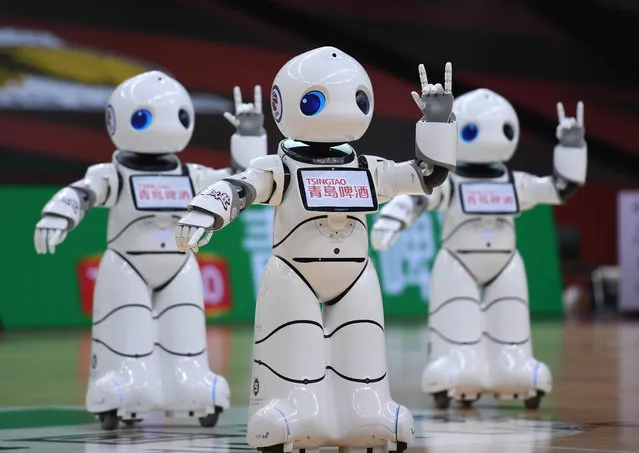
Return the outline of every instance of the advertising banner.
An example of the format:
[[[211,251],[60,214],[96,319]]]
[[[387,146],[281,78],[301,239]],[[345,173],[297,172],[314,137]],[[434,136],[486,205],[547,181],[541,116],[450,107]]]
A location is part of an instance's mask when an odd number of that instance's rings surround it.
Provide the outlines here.
[[[101,256],[106,247],[106,229],[108,210],[95,208],[51,255],[37,255],[33,246],[33,232],[43,206],[55,192],[55,187],[0,187],[0,201],[5,206],[13,206],[19,200],[21,215],[0,225],[0,235],[9,239],[3,247],[2,272],[3,296],[0,302],[0,316],[6,327],[66,327],[90,325],[94,284]],[[273,208],[268,206],[253,206],[241,214],[236,221],[214,235],[210,243],[199,252],[198,259],[202,273],[207,317],[213,322],[251,322],[254,315],[256,291],[266,262],[271,254]],[[439,246],[441,213],[433,212],[421,216],[409,230],[404,231],[390,251],[378,253],[371,250],[370,255],[378,271],[384,299],[385,310],[387,317],[425,317],[427,313],[431,268]],[[518,246],[527,266],[532,314],[558,316],[562,315],[560,280],[554,225],[551,207],[538,207],[517,219]],[[368,221],[370,227],[376,216],[369,216]]]

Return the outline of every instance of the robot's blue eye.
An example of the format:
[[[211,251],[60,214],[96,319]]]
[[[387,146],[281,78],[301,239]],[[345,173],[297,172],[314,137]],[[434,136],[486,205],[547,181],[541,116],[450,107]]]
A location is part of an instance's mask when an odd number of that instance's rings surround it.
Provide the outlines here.
[[[142,109],[135,111],[131,118],[131,124],[134,129],[139,131],[145,129],[149,127],[152,121],[152,116],[151,112],[145,109]]]
[[[478,127],[474,124],[471,123],[464,126],[461,131],[461,137],[464,141],[469,142],[473,141],[477,136],[478,134]]]
[[[324,94],[318,91],[312,91],[304,95],[300,103],[300,109],[302,113],[306,116],[313,116],[318,114],[324,108],[326,101]]]

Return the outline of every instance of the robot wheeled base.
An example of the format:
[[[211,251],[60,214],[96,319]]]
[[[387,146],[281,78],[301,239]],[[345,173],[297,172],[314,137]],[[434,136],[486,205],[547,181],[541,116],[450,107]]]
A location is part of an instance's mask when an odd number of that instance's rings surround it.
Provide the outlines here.
[[[112,410],[97,414],[102,429],[106,431],[112,431],[117,429],[121,420],[124,423],[126,427],[131,427],[141,420],[135,418],[135,414],[132,414],[134,418],[128,419],[123,419],[117,415],[117,410]],[[215,413],[212,413],[198,419],[200,426],[207,428],[213,428],[217,423],[220,415],[223,411],[223,407],[217,406],[216,407]]]
[[[270,446],[256,449],[263,453],[284,453],[284,444],[278,444],[276,445]],[[396,444],[397,448],[396,450],[389,450],[389,453],[402,453],[407,450],[408,446],[406,442],[399,442]],[[305,453],[305,449],[300,449],[298,453]],[[372,451],[372,448],[368,450]]]
[[[432,394],[436,409],[444,410],[448,409],[452,400],[447,391],[443,391]],[[528,398],[524,400],[525,408],[529,410],[538,410],[540,406],[541,400],[545,394],[545,392],[538,390],[536,395]],[[463,409],[470,409],[475,402],[478,401],[481,395],[479,395],[476,399],[472,400],[462,399],[459,401]],[[496,393],[495,398],[500,398]]]

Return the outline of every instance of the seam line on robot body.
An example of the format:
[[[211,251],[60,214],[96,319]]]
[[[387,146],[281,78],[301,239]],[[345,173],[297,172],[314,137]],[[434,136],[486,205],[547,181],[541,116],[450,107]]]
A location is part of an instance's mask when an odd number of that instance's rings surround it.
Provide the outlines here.
[[[508,340],[510,341],[501,340],[493,336],[489,333],[488,332],[484,332],[481,334],[493,342],[498,344],[505,345],[522,345],[528,343],[530,340],[530,336],[527,336],[525,339],[521,340]]]
[[[331,306],[336,304],[344,297],[348,294],[348,293],[355,285],[359,280],[367,268],[370,263],[370,259],[368,259],[365,265],[362,269],[358,275],[348,287],[340,294],[333,299],[329,301],[324,302],[324,305]]]
[[[306,385],[321,382],[326,376],[326,372],[322,377],[310,379],[309,378],[303,379],[297,379],[288,377],[281,374],[275,370],[263,361],[258,359],[253,361],[258,365],[263,366],[281,379],[293,383],[302,384]],[[381,376],[373,378],[355,378],[341,373],[331,366],[329,365],[325,367],[325,369],[334,373],[339,377],[345,380],[352,382],[369,384],[370,383],[376,383],[381,381],[386,378],[388,372],[384,372]]]
[[[310,258],[312,257],[297,257],[292,259],[294,262],[303,263],[310,263],[333,262],[349,262],[362,263],[368,258],[364,257],[344,258],[322,257]]]
[[[336,328],[330,333],[324,335],[324,338],[329,338],[331,337],[340,330],[348,325],[364,323],[372,324],[378,326],[384,333],[384,328],[379,322],[372,320],[364,319],[360,319],[362,320],[352,320],[344,323],[340,325]]]
[[[280,414],[281,414],[285,422],[287,432],[287,436],[288,434],[290,437],[290,427],[287,419],[283,411],[276,407],[272,407]]]
[[[506,297],[501,297],[494,299],[488,303],[480,310],[485,311],[486,311],[490,308],[497,303],[510,301],[515,302],[522,304],[527,307],[528,307],[528,302],[526,299],[514,296],[504,296]]]
[[[460,228],[470,223],[478,222],[483,221],[484,217],[476,216],[465,220],[460,223],[448,234],[442,238],[442,242],[445,242],[457,232],[461,229]],[[499,222],[512,226],[514,226],[512,220],[501,217],[496,217],[494,221]]]
[[[305,224],[312,221],[329,217],[326,215],[320,215],[322,216],[317,216],[311,217],[300,222],[287,233],[284,238],[279,241],[271,247],[274,249],[281,245],[284,242],[299,228]]]
[[[155,288],[153,288],[153,292],[159,292],[169,286],[180,273],[189,261],[187,253],[187,257],[179,268],[175,273],[174,275],[170,277],[167,281]]]
[[[454,252],[445,247],[445,245],[441,248],[447,253],[465,270],[475,281],[479,281],[479,280],[466,264],[457,257]]]
[[[459,297],[453,297],[446,300],[442,303],[435,309],[434,310],[429,312],[427,316],[433,316],[443,308],[448,305],[454,302],[461,301],[469,301],[474,303],[478,305],[482,302],[478,300],[471,297],[461,296],[457,296]]]
[[[117,255],[130,266],[133,270],[138,276],[144,284],[148,287],[151,286],[146,281],[142,275],[134,265],[123,255],[117,251],[111,248],[106,249],[111,251]]]
[[[153,349],[149,352],[142,353],[138,354],[129,354],[118,351],[109,346],[108,344],[101,340],[97,338],[92,338],[93,342],[100,344],[106,348],[111,352],[117,355],[122,357],[135,358],[143,358],[151,356],[153,353]]]
[[[207,350],[205,345],[205,348],[197,352],[192,353],[188,352],[184,353],[173,351],[167,348],[160,343],[155,343],[155,346],[159,347],[161,349],[165,352],[171,355],[185,357],[195,357],[204,354]]]
[[[460,341],[454,340],[446,336],[434,328],[429,326],[428,331],[433,333],[449,344],[462,345],[476,345],[480,343],[481,341],[481,337],[475,340],[471,341]]]
[[[259,344],[265,341],[279,331],[291,325],[298,324],[309,324],[314,325],[318,327],[323,330],[323,326],[318,322],[310,320],[293,320],[280,325],[273,330],[263,338],[254,342],[254,344]]]
[[[92,323],[93,327],[98,325],[107,319],[112,315],[120,310],[124,309],[125,308],[142,308],[148,311],[151,311],[151,309],[148,305],[138,304],[126,304],[117,307],[113,309],[108,313],[98,320]]]
[[[179,251],[126,251],[125,253],[128,255],[136,256],[145,255],[183,255],[186,253]]]
[[[263,366],[269,370],[274,374],[281,379],[292,383],[303,384],[311,384],[320,382],[326,377],[326,373],[319,378],[307,379],[296,379],[285,376],[281,374],[261,360],[257,359],[253,361],[258,365]]]
[[[480,249],[476,250],[466,249],[456,249],[455,252],[459,254],[465,254],[463,255],[474,254],[510,254],[515,251],[512,249]]]
[[[274,255],[276,258],[280,260],[296,273],[298,277],[302,280],[311,291],[313,294],[316,299],[317,295],[310,283],[302,274],[298,269],[286,260],[281,257],[278,255]]]
[[[182,307],[192,307],[203,313],[205,312],[204,308],[199,305],[192,303],[182,303],[178,304],[172,305],[164,309],[159,313],[157,315],[153,316],[153,319],[157,320],[167,312],[175,308]]]
[[[132,220],[126,225],[116,234],[110,239],[107,240],[107,244],[110,244],[119,238],[129,227],[138,222],[144,220],[149,219],[155,217],[155,215],[145,215]]]

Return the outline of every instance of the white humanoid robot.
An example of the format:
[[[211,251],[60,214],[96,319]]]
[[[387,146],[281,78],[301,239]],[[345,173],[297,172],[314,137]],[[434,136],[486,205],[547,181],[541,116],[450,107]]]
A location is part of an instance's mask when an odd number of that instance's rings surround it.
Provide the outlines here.
[[[577,105],[577,118],[566,118],[562,104],[558,104],[559,123],[556,132],[559,142],[554,151],[554,175],[545,177],[509,170],[505,163],[514,155],[520,132],[517,115],[510,103],[500,95],[486,89],[478,89],[455,99],[453,111],[460,126],[459,157],[456,173],[449,175],[447,182],[427,196],[399,196],[383,207],[370,235],[374,249],[386,249],[394,243],[400,231],[410,226],[414,220],[426,210],[444,210],[442,247],[435,260],[432,272],[429,314],[428,363],[422,378],[422,390],[433,395],[437,407],[446,408],[454,397],[467,407],[485,391],[504,399],[523,398],[528,409],[537,408],[543,395],[551,391],[552,383],[549,368],[532,356],[527,283],[524,264],[516,248],[514,220],[521,211],[530,209],[538,204],[561,204],[586,181],[587,149],[584,138],[583,103]]]
[[[197,416],[202,426],[214,426],[220,412],[231,404],[229,387],[225,378],[210,371],[208,363],[202,281],[198,264],[193,253],[185,254],[177,249],[173,236],[177,222],[187,211],[188,203],[196,193],[216,181],[234,174],[234,169],[217,170],[194,164],[182,164],[176,154],[187,146],[194,129],[194,108],[189,94],[181,84],[162,72],[151,71],[126,80],[113,91],[106,110],[106,124],[110,137],[118,150],[113,153],[113,162],[90,166],[84,178],[59,191],[45,206],[35,232],[35,248],[39,254],[53,253],[69,232],[76,227],[92,207],[109,208],[107,249],[101,261],[94,292],[91,367],[86,400],[87,410],[98,415],[104,429],[115,430],[120,420],[130,426],[151,411],[163,411],[172,417]],[[248,155],[249,149],[235,150],[232,143],[232,161],[242,169],[254,155]],[[252,117],[261,117],[261,95],[257,86],[255,108],[249,104],[242,105],[238,115],[252,112]],[[265,133],[260,123],[253,121],[254,129],[244,131],[249,140]]]
[[[272,114],[285,139],[280,142],[277,154],[253,159],[247,171],[213,184],[189,203],[190,212],[179,223],[175,238],[183,251],[207,242],[213,231],[223,228],[252,203],[275,205],[272,255],[267,263],[258,291],[255,320],[253,367],[247,442],[262,451],[316,450],[323,446],[339,446],[342,451],[382,453],[390,447],[402,452],[414,438],[414,421],[409,411],[391,399],[387,374],[382,298],[376,271],[368,256],[368,234],[365,215],[377,211],[378,204],[400,193],[426,194],[443,182],[456,161],[457,127],[452,117],[451,66],[447,64],[445,86],[428,84],[421,65],[422,95],[413,94],[425,117],[416,123],[416,160],[399,163],[372,156],[358,156],[349,142],[358,140],[368,128],[374,109],[373,90],[367,72],[355,59],[333,47],[322,47],[292,58],[276,75],[270,97]]]

